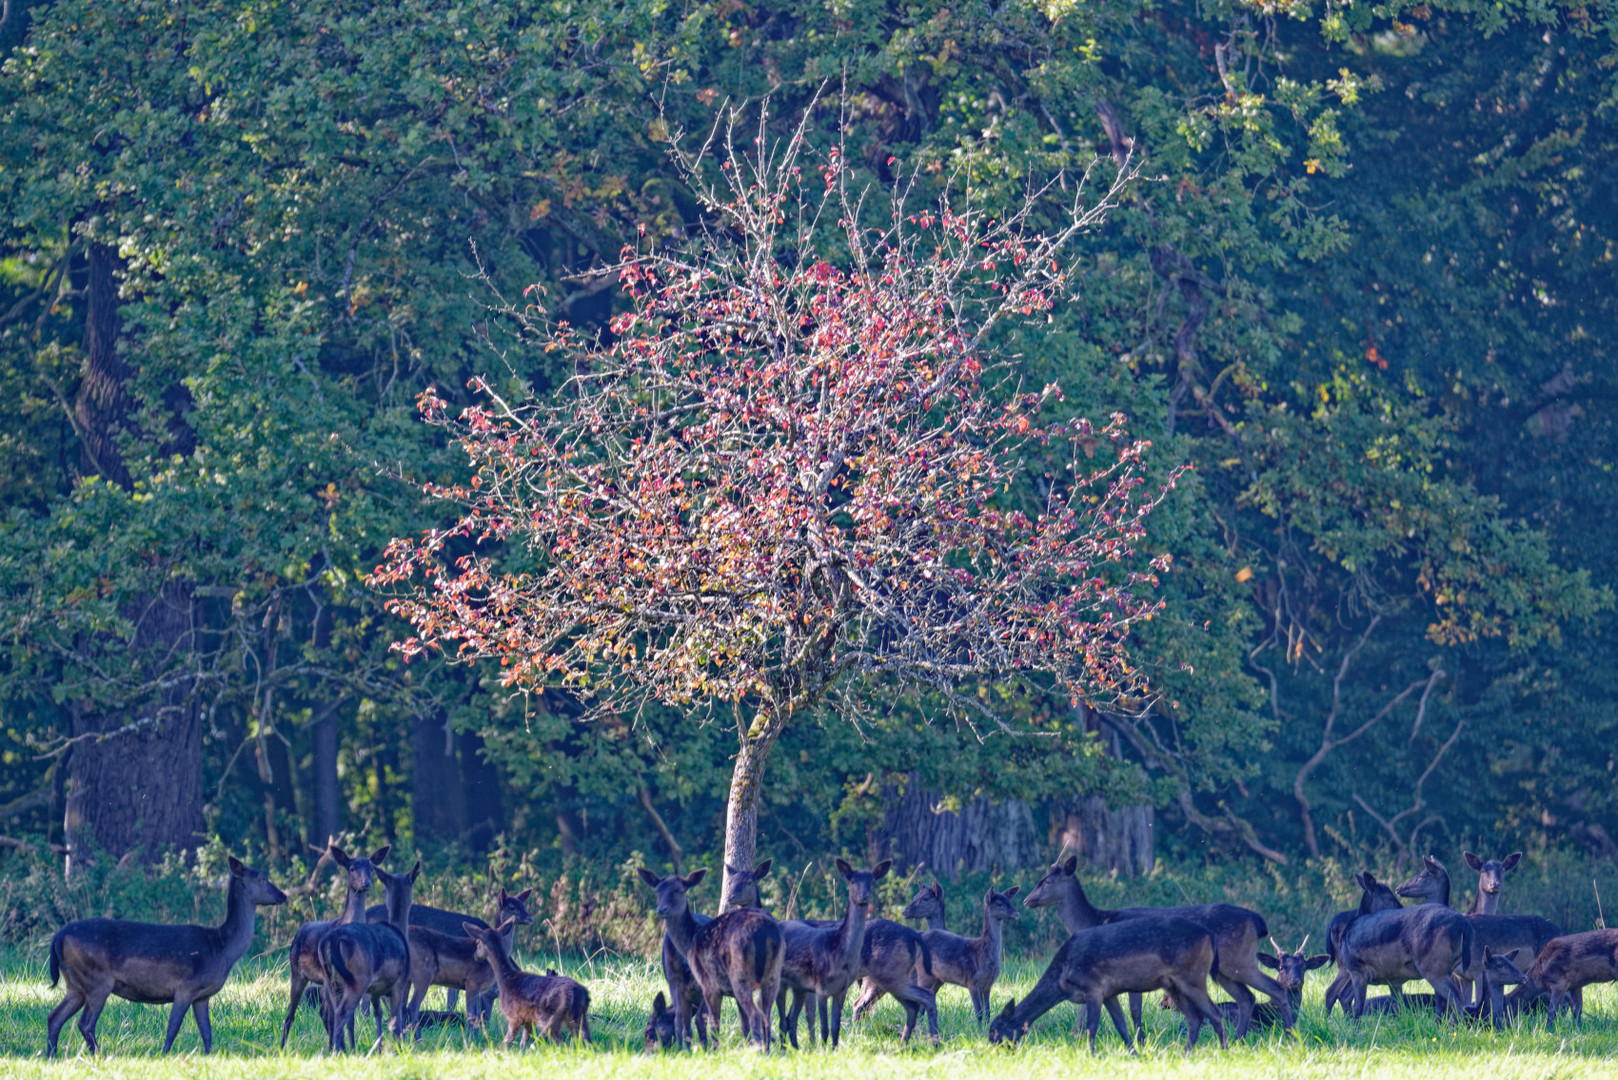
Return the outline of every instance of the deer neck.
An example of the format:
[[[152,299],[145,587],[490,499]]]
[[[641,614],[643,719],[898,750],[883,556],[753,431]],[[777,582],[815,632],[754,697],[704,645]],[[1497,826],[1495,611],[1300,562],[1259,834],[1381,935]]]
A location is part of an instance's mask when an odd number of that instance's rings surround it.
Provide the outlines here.
[[[228,887],[227,896],[227,911],[224,921],[218,929],[227,962],[232,965],[247,951],[254,933],[256,917],[256,903],[249,896],[241,880],[233,876]]]
[[[993,916],[986,905],[984,915],[984,925],[982,934],[978,940],[982,952],[998,961],[1002,950],[1002,937],[1003,929],[1001,921]]]
[[[495,938],[498,948],[489,950],[489,961],[494,972],[497,984],[504,986],[522,973],[511,959],[508,943],[504,935],[496,935]]]
[[[927,928],[932,931],[946,931],[947,929],[945,914],[941,910],[939,913],[926,915]]]
[[[1069,997],[1060,986],[1064,965],[1054,959],[1031,991],[1015,1007],[1013,1013],[1014,1022],[1018,1028],[1031,1023]]]
[[[504,932],[497,934],[502,948],[509,957],[514,942],[516,927],[515,919],[511,924]]]
[[[1469,913],[1491,915],[1496,914],[1498,903],[1498,894],[1492,894],[1485,892],[1480,881],[1476,896]]]
[[[697,929],[697,925],[688,905],[678,917],[664,919],[666,935],[682,957],[686,957],[691,949]]]
[[[407,942],[409,938],[409,915],[412,904],[410,892],[406,891],[400,896],[389,895],[387,903],[387,923],[395,929]]]
[[[356,889],[350,885],[346,892],[345,904],[339,916],[335,921],[336,925],[350,924],[364,921],[366,891]]]
[[[857,966],[867,920],[867,904],[855,903],[851,894],[845,916],[839,931],[839,939],[841,958],[845,966]]]
[[[1095,908],[1088,900],[1076,876],[1071,879],[1058,907],[1058,916],[1067,931],[1072,934],[1101,925],[1105,920],[1103,912]]]

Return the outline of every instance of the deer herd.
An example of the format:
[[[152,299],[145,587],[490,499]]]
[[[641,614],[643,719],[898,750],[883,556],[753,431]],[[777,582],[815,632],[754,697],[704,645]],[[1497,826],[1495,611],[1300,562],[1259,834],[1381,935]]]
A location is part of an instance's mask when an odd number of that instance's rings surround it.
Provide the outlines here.
[[[690,895],[707,871],[665,876],[640,869],[664,929],[661,958],[666,990],[657,994],[644,1032],[646,1050],[655,1051],[717,1042],[723,998],[735,999],[744,1038],[760,1048],[799,1043],[798,1023],[808,1005],[808,1039],[837,1047],[847,995],[856,989],[854,1019],[891,994],[905,1010],[902,1038],[907,1043],[925,1016],[931,1037],[938,1039],[937,992],[945,983],[963,987],[991,1043],[1016,1043],[1036,1019],[1066,1000],[1078,1006],[1080,1028],[1094,1052],[1103,1009],[1131,1051],[1141,1042],[1143,996],[1161,991],[1161,1006],[1183,1014],[1188,1052],[1208,1024],[1224,1046],[1258,1028],[1294,1026],[1309,970],[1336,965],[1323,1005],[1353,1015],[1431,1008],[1440,1020],[1470,1018],[1501,1027],[1517,1014],[1542,1007],[1549,1030],[1565,1008],[1582,1027],[1583,986],[1618,980],[1618,929],[1567,934],[1546,918],[1497,912],[1504,880],[1521,856],[1484,860],[1466,851],[1466,864],[1479,875],[1476,899],[1466,912],[1452,908],[1449,873],[1435,857],[1395,890],[1362,871],[1360,904],[1331,918],[1322,955],[1280,949],[1258,912],[1228,904],[1102,909],[1088,901],[1073,856],[1052,866],[1021,902],[1027,908],[1052,907],[1069,934],[1032,990],[994,1014],[990,997],[1002,967],[1004,924],[1019,917],[1016,887],[984,894],[982,932],[971,938],[946,929],[943,886],[924,884],[901,914],[927,923],[924,931],[870,915],[889,861],[866,870],[835,860],[848,895],[840,920],[778,920],[765,910],[759,885],[772,863],[730,870],[718,916],[694,911]],[[495,922],[412,903],[420,862],[398,875],[381,868],[390,848],[353,858],[333,844],[327,854],[346,876],[346,901],[337,919],[303,924],[291,943],[289,999],[280,1037],[283,1048],[300,1006],[318,1008],[331,1052],[356,1046],[356,1013],[368,1004],[381,1043],[385,1003],[393,1037],[436,1024],[484,1025],[497,1002],[507,1026],[505,1039],[590,1040],[590,990],[566,975],[525,973],[510,957],[516,928],[534,922],[526,904],[533,890],[498,894]],[[54,1057],[62,1027],[75,1015],[87,1049],[96,1051],[95,1027],[108,996],[171,1007],[163,1051],[169,1051],[189,1010],[206,1053],[213,1045],[208,1006],[252,941],[257,906],[283,904],[288,897],[262,873],[231,858],[225,921],[217,927],[160,925],[108,919],[76,920],[55,933],[48,952],[51,986],[64,981],[67,994],[48,1017],[46,1054]],[[449,1011],[429,1012],[421,1006],[432,985],[449,990]],[[1404,982],[1426,980],[1432,994],[1402,995]],[[367,908],[366,895],[379,883],[384,902]],[[1210,980],[1234,1000],[1214,1003]],[[1389,988],[1385,995],[1366,996],[1371,985]]]

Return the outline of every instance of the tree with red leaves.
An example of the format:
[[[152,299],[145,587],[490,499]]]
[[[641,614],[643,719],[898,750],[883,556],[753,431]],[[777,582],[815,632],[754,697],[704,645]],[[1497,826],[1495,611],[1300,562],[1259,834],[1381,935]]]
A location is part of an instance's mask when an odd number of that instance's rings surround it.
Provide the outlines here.
[[[1041,233],[1029,220],[1060,185],[1031,193],[1020,213],[996,219],[950,197],[913,209],[908,189],[896,188],[877,227],[837,148],[813,160],[802,129],[772,144],[761,125],[754,152],[739,153],[726,131],[716,169],[704,170],[717,139],[680,161],[708,216],[700,239],[683,250],[626,250],[615,271],[629,305],[600,340],[549,322],[539,304],[503,307],[521,340],[569,357],[575,374],[553,395],[509,402],[487,378],[471,382],[481,402],[455,415],[435,392],[421,396],[422,414],[460,442],[474,471],[467,484],[427,485],[428,494],[459,506],[453,526],[392,541],[372,583],[398,590],[390,605],[415,631],[397,646],[407,656],[439,648],[463,660],[498,659],[506,686],[525,691],[562,687],[602,709],[632,712],[653,699],[691,712],[695,719],[734,718],[738,742],[728,802],[724,858],[728,868],[754,865],[757,813],[767,754],[786,724],[826,706],[857,721],[875,688],[932,691],[957,718],[976,725],[997,723],[973,689],[994,679],[1043,673],[1074,698],[1115,701],[1145,685],[1126,648],[1130,626],[1159,610],[1150,593],[1168,557],[1136,557],[1147,516],[1173,484],[1147,491],[1140,463],[1148,444],[1127,438],[1122,415],[1101,424],[1040,419],[1059,388],[1024,393],[999,342],[1016,323],[1043,322],[1069,286],[1062,258],[1072,239],[1102,222],[1132,176],[1119,169],[1100,197],[1087,201],[1087,176],[1065,180],[1059,229]],[[1021,453],[1065,456],[1067,472],[1032,495]]]

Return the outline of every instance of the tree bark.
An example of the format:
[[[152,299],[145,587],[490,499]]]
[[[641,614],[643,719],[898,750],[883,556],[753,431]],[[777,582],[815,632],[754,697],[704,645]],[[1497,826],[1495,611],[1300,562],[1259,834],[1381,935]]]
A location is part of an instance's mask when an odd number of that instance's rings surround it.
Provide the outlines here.
[[[459,762],[456,757],[454,735],[447,728],[447,715],[441,711],[415,716],[412,729],[412,805],[416,843],[459,841],[466,830],[466,801]]]
[[[1040,866],[1044,861],[1043,841],[1028,803],[1018,798],[994,802],[980,795],[965,801],[958,811],[940,809],[944,794],[924,788],[913,773],[902,789],[892,785],[884,791],[885,814],[882,829],[885,851],[901,866],[927,865],[937,875],[954,880],[962,874]]]
[[[765,766],[769,752],[782,730],[782,722],[761,718],[749,730],[742,731],[727,802],[721,914],[724,910],[723,898],[731,896],[732,867],[749,870],[756,865],[758,812]]]
[[[466,842],[471,850],[478,853],[486,851],[505,828],[504,810],[499,773],[484,755],[484,743],[481,736],[466,730],[459,735],[459,755],[467,825]]]
[[[1154,811],[1150,805],[1125,806],[1113,810],[1102,797],[1092,796],[1069,804],[1060,820],[1057,839],[1058,850],[1075,853],[1095,867],[1125,878],[1149,874],[1154,864]]]
[[[311,726],[314,820],[310,843],[321,847],[342,830],[342,807],[338,773],[339,736],[337,718],[339,702],[328,698],[315,707]]]

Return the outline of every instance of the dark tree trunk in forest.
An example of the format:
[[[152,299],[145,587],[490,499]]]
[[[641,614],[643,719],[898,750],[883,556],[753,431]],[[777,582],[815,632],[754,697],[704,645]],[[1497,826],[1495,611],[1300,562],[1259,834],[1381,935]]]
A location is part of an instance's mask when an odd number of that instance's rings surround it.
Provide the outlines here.
[[[1098,869],[1129,877],[1149,874],[1155,860],[1154,812],[1150,805],[1133,805],[1113,808],[1099,795],[1071,800],[1065,807],[1056,807],[1052,822],[1055,846],[1058,851],[1075,853]],[[1082,717],[1086,730],[1098,733],[1108,756],[1116,760],[1123,760],[1122,744],[1116,730],[1100,723],[1093,711],[1081,705]]]
[[[312,793],[314,820],[309,842],[316,847],[323,845],[340,832],[342,827],[342,804],[338,773],[339,734],[337,719],[340,705],[338,699],[326,699],[314,708],[311,725]]]
[[[415,716],[412,728],[412,806],[416,841],[420,843],[428,841],[443,842],[461,840],[467,827],[466,802],[454,734],[447,726],[447,716],[440,711]]]
[[[885,816],[881,832],[886,854],[902,866],[925,864],[937,875],[953,879],[960,874],[1038,866],[1047,861],[1044,843],[1027,802],[1016,798],[994,803],[981,795],[966,801],[958,812],[940,809],[942,794],[922,788],[913,774],[902,792],[893,787],[884,792]]]
[[[459,736],[459,752],[467,825],[466,843],[475,852],[485,851],[505,828],[504,812],[498,771],[485,758],[483,752],[484,744],[481,737],[471,732],[462,732]]]
[[[70,867],[96,847],[118,859],[132,852],[149,862],[167,849],[192,847],[200,842],[202,830],[201,720],[192,682],[183,672],[194,644],[197,612],[189,584],[169,581],[154,595],[132,597],[125,609],[135,628],[127,647],[133,676],[154,689],[111,710],[77,702],[70,708],[73,738],[63,822]],[[131,372],[117,350],[120,329],[117,256],[109,247],[92,243],[87,251],[85,365],[74,410],[84,470],[128,490],[133,484],[118,443],[133,411],[127,385]]]

